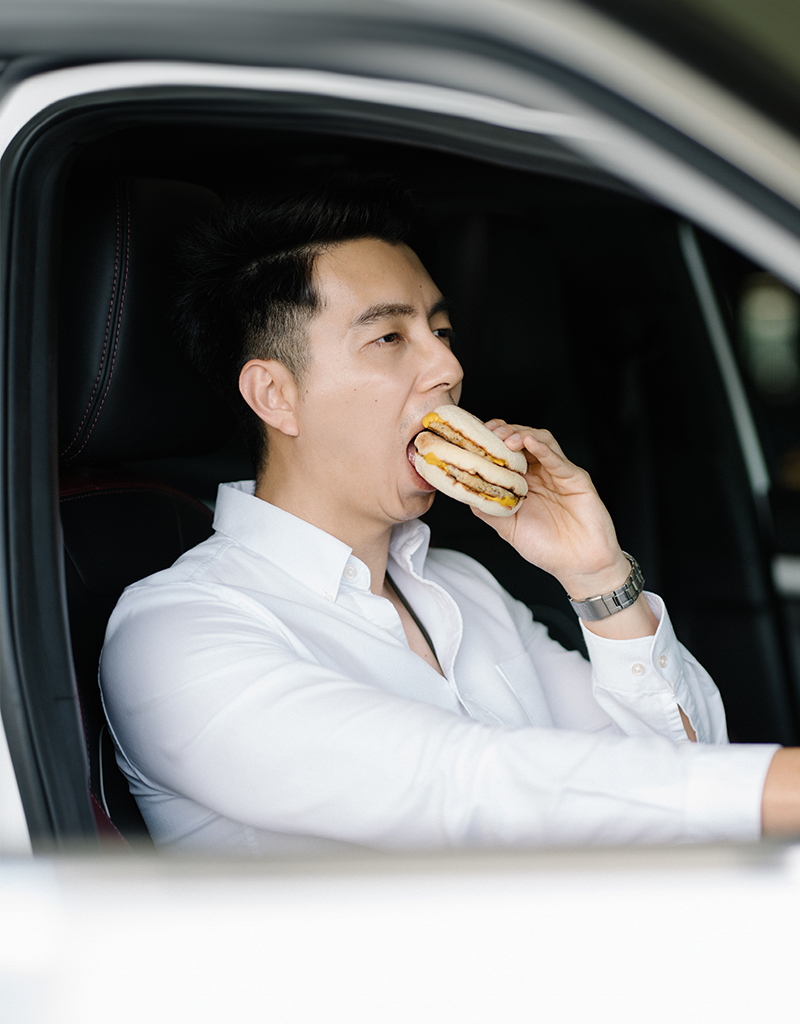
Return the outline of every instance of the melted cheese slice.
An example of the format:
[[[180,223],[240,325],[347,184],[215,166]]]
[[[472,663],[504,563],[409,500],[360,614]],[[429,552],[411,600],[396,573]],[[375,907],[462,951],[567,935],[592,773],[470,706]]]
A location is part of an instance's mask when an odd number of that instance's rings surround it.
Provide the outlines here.
[[[467,450],[473,450],[495,464],[508,469],[508,463],[491,455],[487,450],[468,438],[449,424],[447,424],[436,412],[430,412],[423,417],[422,424],[424,429],[429,429],[431,423],[443,423],[449,431],[461,438],[466,442],[463,446]]]
[[[480,493],[482,497],[508,507],[516,505],[520,499],[518,496],[502,497],[497,497],[477,490],[476,493]],[[426,453],[423,457],[426,462],[441,469],[450,475],[450,466],[432,453]]]

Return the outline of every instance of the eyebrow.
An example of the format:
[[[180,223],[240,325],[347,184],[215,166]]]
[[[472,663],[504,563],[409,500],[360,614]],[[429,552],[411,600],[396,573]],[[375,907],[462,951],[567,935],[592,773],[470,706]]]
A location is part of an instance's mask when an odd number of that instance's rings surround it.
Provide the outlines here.
[[[417,309],[409,305],[400,303],[385,303],[372,305],[359,314],[351,324],[351,329],[362,327],[399,316],[416,316]],[[441,312],[448,312],[450,304],[445,297],[441,297],[431,306],[428,312],[428,321]]]

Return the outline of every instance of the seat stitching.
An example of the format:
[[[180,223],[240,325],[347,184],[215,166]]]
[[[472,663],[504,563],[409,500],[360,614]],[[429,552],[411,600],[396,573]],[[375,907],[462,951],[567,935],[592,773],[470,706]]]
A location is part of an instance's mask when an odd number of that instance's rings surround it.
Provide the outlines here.
[[[115,254],[114,276],[112,285],[110,302],[105,334],[97,376],[85,410],[76,433],[74,437],[60,455],[62,459],[76,442],[80,435],[89,413],[101,378],[106,356],[113,310],[117,287],[119,267],[120,233],[119,187],[117,184],[115,197],[116,203],[116,221]]]
[[[121,288],[119,308],[113,349],[108,379],[103,396],[92,423],[80,448],[70,459],[76,458],[86,446],[98,421],[111,386],[118,349],[129,269],[130,251],[131,216],[129,189],[129,182],[126,182],[126,202],[127,222],[125,251],[126,255],[125,272]]]

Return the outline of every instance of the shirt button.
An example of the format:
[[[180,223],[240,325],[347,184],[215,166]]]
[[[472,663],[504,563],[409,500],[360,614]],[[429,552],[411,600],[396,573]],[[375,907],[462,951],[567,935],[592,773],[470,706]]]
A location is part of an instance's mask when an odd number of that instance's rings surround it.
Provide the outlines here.
[[[324,597],[326,600],[332,602],[334,599],[333,595],[329,594],[325,594]]]
[[[344,575],[348,580],[352,580],[356,578],[357,574],[357,569],[351,565],[347,565],[344,571]]]
[[[632,667],[632,672],[636,675],[641,675],[645,672],[644,666],[640,663],[635,663]]]
[[[667,655],[663,654],[658,657],[658,663],[661,668],[667,667],[668,660]]]

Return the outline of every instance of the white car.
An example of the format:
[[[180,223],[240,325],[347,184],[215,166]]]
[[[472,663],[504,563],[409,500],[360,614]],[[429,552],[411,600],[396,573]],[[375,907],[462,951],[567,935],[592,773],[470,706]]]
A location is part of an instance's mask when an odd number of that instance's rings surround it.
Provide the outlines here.
[[[666,597],[679,636],[712,673],[724,697],[733,741],[800,744],[800,123],[795,64],[800,24],[788,5],[766,15],[754,4],[495,0],[249,1],[22,0],[0,4],[0,371],[0,663],[2,670],[0,766],[0,1011],[5,1022],[278,1020],[282,1022],[755,1020],[796,1013],[800,857],[794,844],[674,849],[533,851],[408,858],[369,855],[325,861],[193,862],[157,856],[114,762],[94,677],[105,621],[124,585],[165,566],[208,531],[216,482],[250,475],[241,443],[173,347],[167,317],[171,245],[188,216],[212,197],[348,168],[390,171],[417,191],[441,242],[433,276],[453,302],[469,409],[550,426],[574,460],[590,469],[624,542],[644,566],[648,585]],[[549,579],[520,569],[467,512],[431,513],[435,541],[475,554],[569,646],[581,643],[564,596]]]

